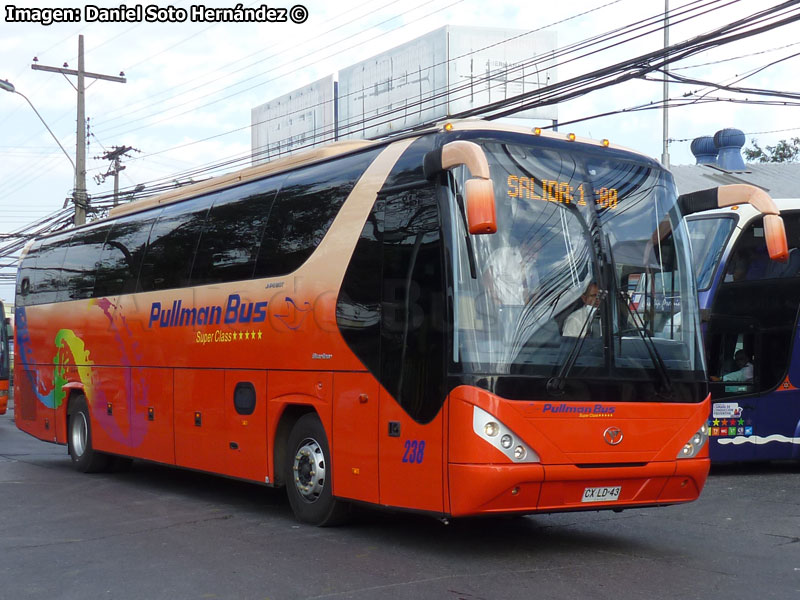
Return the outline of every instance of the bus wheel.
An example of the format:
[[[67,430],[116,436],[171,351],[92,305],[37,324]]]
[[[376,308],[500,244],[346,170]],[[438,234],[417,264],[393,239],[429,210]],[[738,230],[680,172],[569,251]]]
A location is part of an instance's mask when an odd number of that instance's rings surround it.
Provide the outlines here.
[[[80,395],[72,402],[72,410],[68,419],[68,450],[75,470],[86,473],[97,472],[107,469],[111,463],[111,456],[95,451],[92,447],[90,417],[85,396]]]
[[[284,472],[288,498],[295,515],[300,521],[319,526],[328,526],[335,525],[343,521],[348,511],[348,505],[332,496],[332,467],[329,448],[324,429],[316,414],[310,413],[300,418],[290,432]]]

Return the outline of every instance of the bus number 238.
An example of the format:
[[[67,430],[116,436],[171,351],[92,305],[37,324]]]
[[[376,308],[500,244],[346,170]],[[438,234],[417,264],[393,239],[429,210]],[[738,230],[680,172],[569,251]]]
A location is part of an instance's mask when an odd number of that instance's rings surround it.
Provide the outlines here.
[[[425,440],[406,440],[404,443],[405,450],[402,461],[404,463],[422,463],[424,459],[425,444]]]

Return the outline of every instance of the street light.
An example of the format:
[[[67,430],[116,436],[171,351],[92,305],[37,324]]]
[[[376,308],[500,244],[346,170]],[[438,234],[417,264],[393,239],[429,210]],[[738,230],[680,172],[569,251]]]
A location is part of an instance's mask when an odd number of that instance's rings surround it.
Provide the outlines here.
[[[42,123],[64,153],[72,165],[74,171],[77,171],[74,162],[42,117],[28,98],[23,94],[15,89],[15,86],[7,80],[0,80],[0,89],[22,96],[28,103],[36,114]]]

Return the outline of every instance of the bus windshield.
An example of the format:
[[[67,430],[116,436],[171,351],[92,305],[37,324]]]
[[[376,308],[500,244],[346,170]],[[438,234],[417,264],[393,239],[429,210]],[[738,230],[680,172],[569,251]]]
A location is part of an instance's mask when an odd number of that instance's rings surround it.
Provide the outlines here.
[[[705,290],[709,288],[731,233],[736,223],[735,217],[730,216],[710,218],[700,218],[687,220],[693,254],[693,263],[698,290]]]
[[[619,152],[574,145],[531,146],[493,141],[482,143],[490,165],[495,191],[498,230],[496,234],[472,236],[465,233],[462,201],[458,192],[468,174],[463,167],[454,173],[454,190],[452,223],[454,244],[455,329],[452,362],[468,373],[517,374],[594,379],[652,379],[654,370],[670,381],[704,379],[695,283],[690,263],[688,236],[675,203],[677,196],[671,176],[653,163]],[[634,303],[634,289],[649,282]],[[568,374],[563,372],[566,360],[572,361]]]

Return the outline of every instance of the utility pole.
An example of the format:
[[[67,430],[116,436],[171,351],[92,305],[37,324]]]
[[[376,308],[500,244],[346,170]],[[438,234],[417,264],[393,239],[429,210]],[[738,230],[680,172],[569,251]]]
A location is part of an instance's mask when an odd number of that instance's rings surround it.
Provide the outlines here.
[[[132,150],[140,153],[140,151],[129,146],[115,147],[111,151],[107,151],[103,156],[99,157],[106,160],[113,161],[113,163],[105,174],[96,176],[95,179],[98,184],[104,182],[106,177],[114,175],[114,196],[113,205],[117,207],[119,196],[119,173],[126,168],[120,161],[122,157],[126,156],[128,152]]]
[[[669,146],[668,133],[668,111],[669,85],[668,81],[669,73],[669,65],[665,63],[664,68],[663,93],[663,147],[661,163],[664,168],[670,168]],[[665,0],[664,25],[664,48],[669,48],[669,0]]]
[[[77,103],[77,112],[75,178],[73,201],[75,205],[74,225],[85,224],[88,199],[86,191],[86,144],[85,113],[85,86],[84,82],[86,77],[116,82],[125,83],[124,73],[120,73],[119,77],[87,72],[84,67],[84,40],[83,35],[79,35],[78,46],[78,70],[69,69],[66,62],[62,68],[40,65],[36,64],[37,58],[31,66],[32,70],[40,70],[77,76],[77,87],[74,86],[78,94]]]

